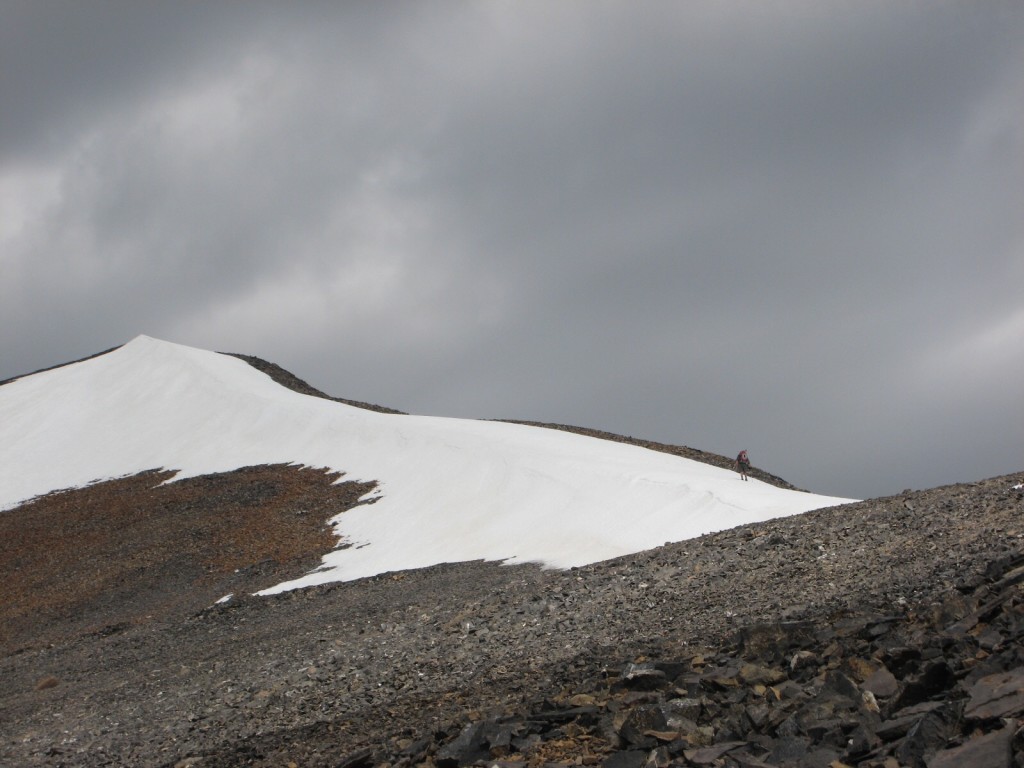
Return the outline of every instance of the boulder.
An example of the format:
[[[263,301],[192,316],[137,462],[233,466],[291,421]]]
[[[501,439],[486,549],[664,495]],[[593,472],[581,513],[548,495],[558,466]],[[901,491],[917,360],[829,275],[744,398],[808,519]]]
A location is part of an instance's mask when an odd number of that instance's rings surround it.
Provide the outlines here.
[[[1024,667],[1019,667],[1008,672],[991,675],[982,678],[973,685],[969,693],[970,697],[965,708],[965,716],[976,720],[1020,715],[1024,710]]]

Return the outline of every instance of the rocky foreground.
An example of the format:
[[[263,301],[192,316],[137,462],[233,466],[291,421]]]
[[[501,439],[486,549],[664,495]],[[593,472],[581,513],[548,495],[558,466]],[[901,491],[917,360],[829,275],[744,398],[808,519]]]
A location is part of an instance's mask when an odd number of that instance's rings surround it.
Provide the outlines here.
[[[0,664],[0,766],[408,766],[523,765],[688,766],[1024,767],[1024,494],[1021,474],[859,503],[729,531],[570,571],[480,563],[453,564],[266,597],[242,597],[211,606],[207,598],[230,581],[255,586],[252,575],[203,561],[200,542],[181,542],[196,585],[196,596],[160,593],[151,579],[145,599],[111,605],[96,595],[75,598],[92,623],[53,597],[34,632],[9,637]],[[117,547],[130,560],[133,527],[122,522]],[[171,574],[175,562],[149,555],[148,568]],[[278,505],[288,519],[316,505],[306,493],[301,508]],[[273,498],[270,480],[261,476],[261,499]],[[195,503],[179,499],[176,508],[195,515]],[[19,567],[5,556],[5,579]]]

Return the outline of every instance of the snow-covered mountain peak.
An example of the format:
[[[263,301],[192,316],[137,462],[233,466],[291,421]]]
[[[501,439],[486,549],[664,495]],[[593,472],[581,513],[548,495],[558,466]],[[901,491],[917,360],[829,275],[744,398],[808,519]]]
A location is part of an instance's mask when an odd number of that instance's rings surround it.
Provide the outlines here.
[[[0,387],[0,509],[9,509],[39,494],[157,468],[174,469],[181,478],[263,464],[294,464],[345,473],[345,479],[378,482],[377,502],[347,511],[334,520],[337,533],[351,546],[327,554],[320,569],[275,590],[456,561],[479,559],[542,563],[553,568],[580,565],[643,550],[717,530],[842,503],[848,500],[781,489],[713,466],[625,444],[524,425],[437,417],[383,414],[292,392],[238,358],[141,336],[107,354],[19,379]]]

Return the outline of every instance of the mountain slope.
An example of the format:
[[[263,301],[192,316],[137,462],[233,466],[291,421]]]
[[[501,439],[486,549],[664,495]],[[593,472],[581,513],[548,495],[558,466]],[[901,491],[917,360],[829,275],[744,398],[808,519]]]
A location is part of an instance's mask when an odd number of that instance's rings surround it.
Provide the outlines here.
[[[489,765],[707,766],[988,766],[1008,768],[1022,763],[1024,700],[1007,687],[1024,682],[1023,474],[763,520],[569,570],[480,562],[453,563],[209,605],[221,590],[251,591],[311,567],[325,541],[323,523],[350,507],[388,511],[388,490],[439,471],[434,445],[458,454],[462,432],[396,416],[400,429],[376,421],[375,440],[401,454],[411,432],[416,473],[390,472],[370,441],[360,456],[381,484],[357,484],[319,464],[254,466],[194,476],[163,484],[174,472],[135,474],[10,506],[0,517],[0,629],[16,629],[24,642],[0,650],[0,764],[21,766],[197,768],[294,765],[344,768]],[[212,442],[224,463],[281,447],[327,453],[316,428],[352,422],[358,435],[372,432],[362,416],[324,399],[312,416],[240,368],[220,369],[221,356],[147,340],[121,349],[152,352],[167,365],[123,357],[110,369],[65,367],[78,381],[27,378],[36,397],[20,403],[0,389],[0,419],[21,416],[24,432],[3,432],[4,459],[42,488],[118,456],[122,467],[132,465],[121,443],[175,460],[194,442]],[[618,466],[591,437],[571,436],[574,452],[583,440],[609,473],[644,490],[653,472],[634,445]],[[514,442],[495,453],[484,438],[509,432],[469,432],[477,437],[466,478],[482,476],[496,455],[518,460]],[[547,442],[556,431],[521,427],[559,460],[565,488],[589,477]],[[685,461],[664,456],[672,465],[683,498],[701,478]],[[728,471],[708,484],[707,507],[720,503],[723,482],[753,491]],[[87,381],[74,421],[60,400]],[[274,422],[298,418],[305,444]],[[176,434],[181,444],[161,453],[155,438]],[[125,430],[121,410],[150,417]],[[0,489],[19,478],[7,468]],[[218,429],[203,429],[202,417],[215,418]],[[467,544],[457,535],[446,555]]]
[[[950,753],[1007,726],[998,716],[982,721],[955,717],[973,687],[987,676],[1020,668],[1024,576],[989,593],[975,591],[993,561],[1020,563],[1022,474],[775,519],[568,571],[477,562],[446,565],[230,602],[191,614],[159,617],[148,624],[115,627],[0,656],[0,765],[94,768],[112,765],[207,768],[246,766],[453,766],[475,746],[459,736],[472,728],[518,729],[516,750],[484,752],[489,764],[503,756],[519,765],[642,765],[646,762],[684,766],[904,766],[1017,765],[1007,751],[1004,762],[931,761],[931,752],[948,747]],[[648,727],[634,717],[650,712],[651,706],[680,707],[695,733],[654,748],[618,742],[631,715],[634,740]],[[655,692],[623,689],[631,664],[669,669]],[[898,684],[875,701],[860,695],[868,673],[889,668]],[[686,758],[700,744],[742,752],[742,761]],[[729,640],[735,636],[780,639],[757,650]],[[781,761],[765,758],[775,746],[804,750]],[[825,689],[828,683],[845,691],[840,703]],[[764,674],[782,683],[758,684]]]
[[[357,504],[373,485],[334,481],[338,478],[318,470],[280,465],[247,468],[166,483],[174,472],[147,472],[40,497],[0,516],[0,653],[48,645],[81,635],[119,631],[126,627],[184,618],[209,607],[226,594],[249,594],[310,572],[336,543],[328,520]]]
[[[51,491],[156,469],[173,470],[177,480],[261,465],[295,464],[340,474],[342,480],[376,484],[376,490],[334,521],[343,547],[326,554],[321,569],[275,588],[284,589],[448,562],[478,559],[540,563],[556,567],[581,565],[739,525],[842,503],[847,500],[786,490],[753,480],[744,484],[732,471],[639,447],[517,424],[380,413],[291,391],[238,359],[141,336],[105,355],[12,381],[0,388],[0,510]]]

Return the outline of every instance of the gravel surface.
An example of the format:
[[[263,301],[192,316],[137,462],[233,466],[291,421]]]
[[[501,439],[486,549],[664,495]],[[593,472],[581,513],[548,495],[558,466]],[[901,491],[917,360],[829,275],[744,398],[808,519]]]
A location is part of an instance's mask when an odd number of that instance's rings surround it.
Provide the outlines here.
[[[37,631],[45,643],[22,642],[0,661],[0,764],[13,766],[338,765],[348,756],[370,764],[399,744],[453,732],[476,714],[524,710],[638,657],[678,655],[721,643],[739,628],[753,623],[804,620],[826,623],[851,610],[901,614],[942,600],[956,585],[983,571],[992,560],[1022,551],[1024,540],[1022,474],[877,499],[719,533],[567,572],[485,563],[452,564],[195,609],[165,598],[164,609],[85,632],[72,616],[45,616]],[[146,604],[157,605],[151,584]]]

